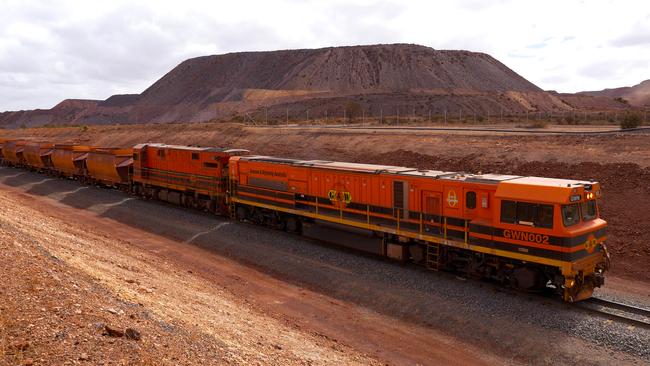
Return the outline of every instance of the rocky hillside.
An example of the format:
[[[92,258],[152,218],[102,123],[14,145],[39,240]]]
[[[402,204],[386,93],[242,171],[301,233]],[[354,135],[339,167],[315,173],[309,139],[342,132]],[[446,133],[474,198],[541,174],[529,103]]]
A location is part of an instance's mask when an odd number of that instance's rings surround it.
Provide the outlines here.
[[[650,80],[646,80],[632,87],[625,87],[609,89],[605,89],[600,91],[589,91],[578,93],[584,95],[605,97],[613,99],[617,98],[621,98],[623,99],[633,106],[642,107],[650,106]]]
[[[0,114],[0,126],[14,127],[53,124],[101,124],[112,123],[193,122],[238,118],[253,120],[284,118],[298,119],[343,117],[351,104],[358,114],[369,116],[420,115],[451,113],[479,114],[520,113],[527,111],[566,111],[577,107],[558,94],[545,92],[487,54],[464,51],[437,50],[419,45],[395,44],[261,52],[244,52],[194,58],[184,61],[140,94],[116,95],[104,101],[67,100],[49,110],[7,112]]]

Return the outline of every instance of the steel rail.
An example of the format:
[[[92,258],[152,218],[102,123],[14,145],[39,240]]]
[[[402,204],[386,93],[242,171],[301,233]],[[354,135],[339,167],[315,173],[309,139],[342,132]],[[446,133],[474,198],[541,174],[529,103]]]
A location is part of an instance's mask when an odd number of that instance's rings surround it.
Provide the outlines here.
[[[650,131],[650,127],[642,127],[620,130],[622,129],[616,129],[597,131],[559,131],[537,130],[529,129],[473,128],[436,127],[416,126],[377,126],[343,125],[277,125],[273,126],[257,126],[255,127],[274,128],[299,129],[332,129],[355,130],[365,130],[402,131],[442,131],[465,132],[486,132],[516,134],[535,134],[558,135],[607,135],[625,133]]]
[[[650,309],[643,308],[614,301],[593,297],[574,304],[579,307],[600,316],[619,321],[635,326],[650,329]]]

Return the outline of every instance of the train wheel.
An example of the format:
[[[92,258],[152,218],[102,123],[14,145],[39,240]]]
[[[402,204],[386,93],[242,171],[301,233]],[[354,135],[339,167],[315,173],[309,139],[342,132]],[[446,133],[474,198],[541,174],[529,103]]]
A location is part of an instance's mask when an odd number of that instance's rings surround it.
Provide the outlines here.
[[[529,291],[539,291],[545,287],[544,277],[538,269],[529,267],[522,267],[516,268],[513,272],[513,277],[514,287],[520,290]]]
[[[248,215],[248,210],[243,206],[238,206],[236,209],[236,219],[239,221],[243,221],[247,219]]]
[[[286,221],[286,229],[288,232],[297,233],[301,233],[302,231],[302,223],[298,218],[294,217],[289,217]]]

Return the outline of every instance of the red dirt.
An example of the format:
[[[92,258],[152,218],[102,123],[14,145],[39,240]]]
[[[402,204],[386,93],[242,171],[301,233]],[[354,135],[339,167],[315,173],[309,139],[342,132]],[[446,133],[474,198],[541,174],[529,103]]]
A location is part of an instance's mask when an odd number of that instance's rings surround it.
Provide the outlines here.
[[[285,283],[247,267],[189,244],[182,244],[49,199],[24,194],[17,188],[2,185],[0,216],[0,284],[0,364],[69,364],[73,363],[158,365],[163,364],[432,364],[467,365],[512,364],[509,360],[448,337],[432,329],[402,322],[309,290]],[[132,326],[143,335],[138,341],[104,335],[103,324],[122,330]],[[115,231],[124,239],[115,239]]]

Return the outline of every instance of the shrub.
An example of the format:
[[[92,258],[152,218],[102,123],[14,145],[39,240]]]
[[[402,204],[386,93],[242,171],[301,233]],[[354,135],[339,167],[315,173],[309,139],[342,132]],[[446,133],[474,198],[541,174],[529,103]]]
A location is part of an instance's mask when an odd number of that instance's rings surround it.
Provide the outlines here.
[[[629,106],[629,101],[628,101],[625,99],[621,97],[617,97],[619,98],[615,98],[615,100],[623,104],[628,104]]]
[[[626,114],[620,124],[621,129],[631,129],[639,127],[641,123],[641,119],[639,115],[635,114]]]
[[[348,120],[351,121],[357,118],[362,112],[362,107],[359,103],[352,101],[350,101],[346,103],[345,107],[345,111],[347,115]]]

